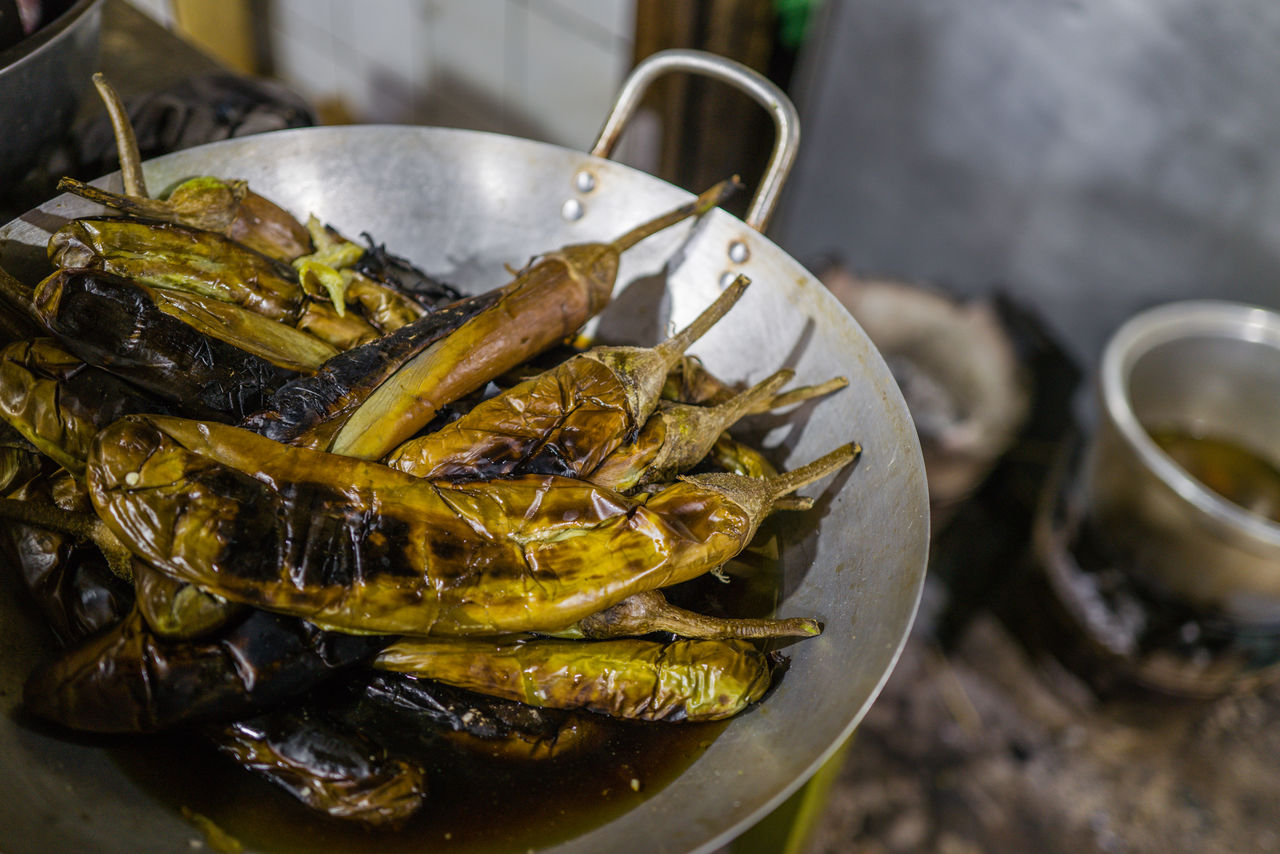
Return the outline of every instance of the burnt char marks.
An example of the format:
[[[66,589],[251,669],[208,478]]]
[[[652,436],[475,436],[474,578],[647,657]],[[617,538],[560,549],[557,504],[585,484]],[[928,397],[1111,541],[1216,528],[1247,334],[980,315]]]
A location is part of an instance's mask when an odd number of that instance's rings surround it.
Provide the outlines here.
[[[246,474],[224,466],[211,466],[191,473],[186,498],[195,505],[207,496],[216,497],[223,506],[234,506],[235,512],[218,516],[218,536],[223,545],[223,551],[215,561],[215,565],[233,567],[236,577],[252,581],[268,582],[278,579],[282,546],[279,522],[280,512],[279,501],[269,487]]]
[[[43,294],[59,288],[60,294],[54,306],[44,312],[47,327],[72,354],[177,405],[187,415],[226,421],[240,419],[261,407],[266,399],[295,374],[220,340],[205,335],[180,320],[163,313],[151,299],[147,289],[121,277],[97,271],[63,270],[40,286]]]
[[[242,426],[276,441],[290,442],[324,421],[337,415],[349,401],[370,391],[411,357],[455,330],[472,317],[496,303],[502,294],[494,291],[464,300],[431,313],[383,337],[346,351],[328,360],[314,376],[299,378],[280,387],[265,405],[264,410],[250,417]]]
[[[293,583],[301,587],[345,587],[387,576],[405,578],[421,577],[421,569],[414,566],[406,551],[413,531],[407,522],[392,515],[355,505],[349,496],[324,484],[308,482],[279,485],[285,521],[283,564],[292,576]]]

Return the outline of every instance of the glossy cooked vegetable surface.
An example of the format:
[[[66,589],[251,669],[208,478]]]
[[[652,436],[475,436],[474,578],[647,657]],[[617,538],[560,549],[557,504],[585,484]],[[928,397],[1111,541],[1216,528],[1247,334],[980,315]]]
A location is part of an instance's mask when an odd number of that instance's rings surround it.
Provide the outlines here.
[[[719,404],[659,402],[662,390],[687,386],[685,350],[724,315],[748,284],[740,277],[691,327],[655,348],[601,347],[531,370],[528,365],[569,341],[611,298],[620,253],[661,228],[710,209],[726,192],[722,186],[607,243],[552,248],[487,292],[437,305],[422,294],[454,295],[369,239],[365,249],[312,219],[306,227],[237,182],[204,177],[183,185],[167,200],[95,196],[119,210],[153,217],[90,217],[62,227],[48,246],[57,270],[30,292],[5,287],[16,316],[38,321],[54,340],[22,340],[0,354],[0,413],[47,463],[83,481],[72,510],[56,504],[44,470],[0,507],[10,525],[33,590],[45,589],[65,648],[30,675],[23,692],[26,711],[62,727],[106,734],[198,727],[224,755],[322,814],[376,827],[398,826],[430,800],[432,755],[445,741],[530,762],[601,748],[600,716],[652,726],[725,719],[761,701],[783,671],[756,639],[814,637],[819,621],[716,618],[666,604],[662,591],[718,571],[745,550],[769,514],[812,504],[790,494],[858,459],[852,443],[791,474],[719,472],[707,454],[737,419],[766,409],[793,374],[782,370],[741,394],[704,371],[695,379]],[[69,571],[99,552],[132,563],[131,587],[110,573]],[[520,370],[536,375],[494,395],[489,384]],[[436,734],[405,739],[405,715]],[[255,208],[267,219],[247,227]]]

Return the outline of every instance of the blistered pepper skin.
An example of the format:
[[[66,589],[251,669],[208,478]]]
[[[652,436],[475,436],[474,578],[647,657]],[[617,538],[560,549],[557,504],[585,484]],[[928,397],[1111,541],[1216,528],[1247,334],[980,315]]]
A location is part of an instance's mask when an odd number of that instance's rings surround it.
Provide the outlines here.
[[[636,500],[578,481],[544,475],[454,484],[415,478],[382,465],[278,444],[236,427],[164,417],[138,416],[122,419],[97,435],[90,457],[87,479],[96,512],[129,548],[162,572],[233,600],[300,616],[325,626],[360,632],[453,635],[561,629],[632,594],[689,579],[725,562],[747,544],[763,512],[750,512],[714,489],[684,482]]]
[[[568,709],[583,709],[615,717],[651,721],[702,721],[723,719],[738,713],[764,695],[770,683],[771,669],[767,657],[744,640],[683,640],[667,643],[637,639],[590,641],[543,639],[501,644],[486,639],[449,639],[402,640],[385,649],[374,662],[377,668],[408,673],[535,706]]]

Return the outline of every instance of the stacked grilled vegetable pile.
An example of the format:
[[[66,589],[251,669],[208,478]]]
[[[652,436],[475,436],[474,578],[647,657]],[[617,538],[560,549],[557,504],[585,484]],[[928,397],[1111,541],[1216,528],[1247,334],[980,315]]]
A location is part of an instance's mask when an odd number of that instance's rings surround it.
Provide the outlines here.
[[[188,727],[318,811],[375,825],[398,825],[422,805],[427,790],[421,758],[380,740],[377,720],[400,721],[410,708],[423,733],[465,733],[491,751],[500,743],[536,757],[580,746],[595,714],[657,722],[721,720],[760,700],[777,674],[778,657],[757,647],[756,639],[816,635],[817,621],[713,618],[672,606],[660,591],[722,568],[745,550],[768,513],[809,506],[793,492],[856,459],[852,443],[785,475],[725,431],[737,420],[835,390],[843,381],[783,392],[788,370],[742,391],[711,377],[685,350],[735,303],[749,284],[740,277],[688,327],[654,348],[567,346],[582,325],[608,303],[623,250],[661,229],[716,206],[729,183],[606,244],[569,245],[536,258],[499,288],[465,298],[370,241],[359,245],[314,221],[305,226],[237,181],[195,177],[156,201],[126,162],[124,196],[69,182],[66,187],[123,213],[75,220],[52,236],[48,253],[57,270],[32,288],[3,275],[7,346],[0,352],[1,484],[12,560],[66,648],[28,680],[23,698],[29,712],[71,729],[116,733]]]

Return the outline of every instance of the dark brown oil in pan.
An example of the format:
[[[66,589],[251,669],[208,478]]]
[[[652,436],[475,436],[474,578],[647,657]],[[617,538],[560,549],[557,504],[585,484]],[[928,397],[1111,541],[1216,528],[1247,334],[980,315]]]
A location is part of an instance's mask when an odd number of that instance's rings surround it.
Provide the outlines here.
[[[283,854],[423,854],[427,852],[494,854],[542,848],[572,839],[629,811],[660,791],[696,761],[727,726],[728,721],[707,723],[654,723],[621,721],[599,716],[607,735],[601,745],[572,755],[530,760],[500,759],[453,747],[441,739],[440,750],[416,755],[426,768],[427,796],[421,810],[398,829],[376,829],[319,815],[221,755],[199,736],[183,733],[140,738],[112,751],[117,762],[144,790],[176,812],[197,813],[249,850]],[[777,530],[767,522],[751,548],[730,565],[728,583],[709,575],[666,590],[670,602],[714,615],[763,616],[773,612],[781,585]],[[803,523],[787,533],[808,533],[811,528]],[[199,838],[198,820],[192,826],[192,838]],[[208,839],[207,848],[217,851],[215,839]]]
[[[186,810],[204,817],[250,850],[286,854],[417,854],[446,851],[486,854],[544,847],[571,839],[635,807],[669,783],[699,757],[724,728],[724,723],[652,724],[605,721],[610,733],[604,746],[573,757],[523,761],[500,760],[443,747],[438,756],[426,762],[428,795],[420,811],[399,829],[373,829],[315,814],[273,786],[234,765],[197,737],[170,735],[144,740],[115,751],[116,760],[147,792],[176,811]]]

